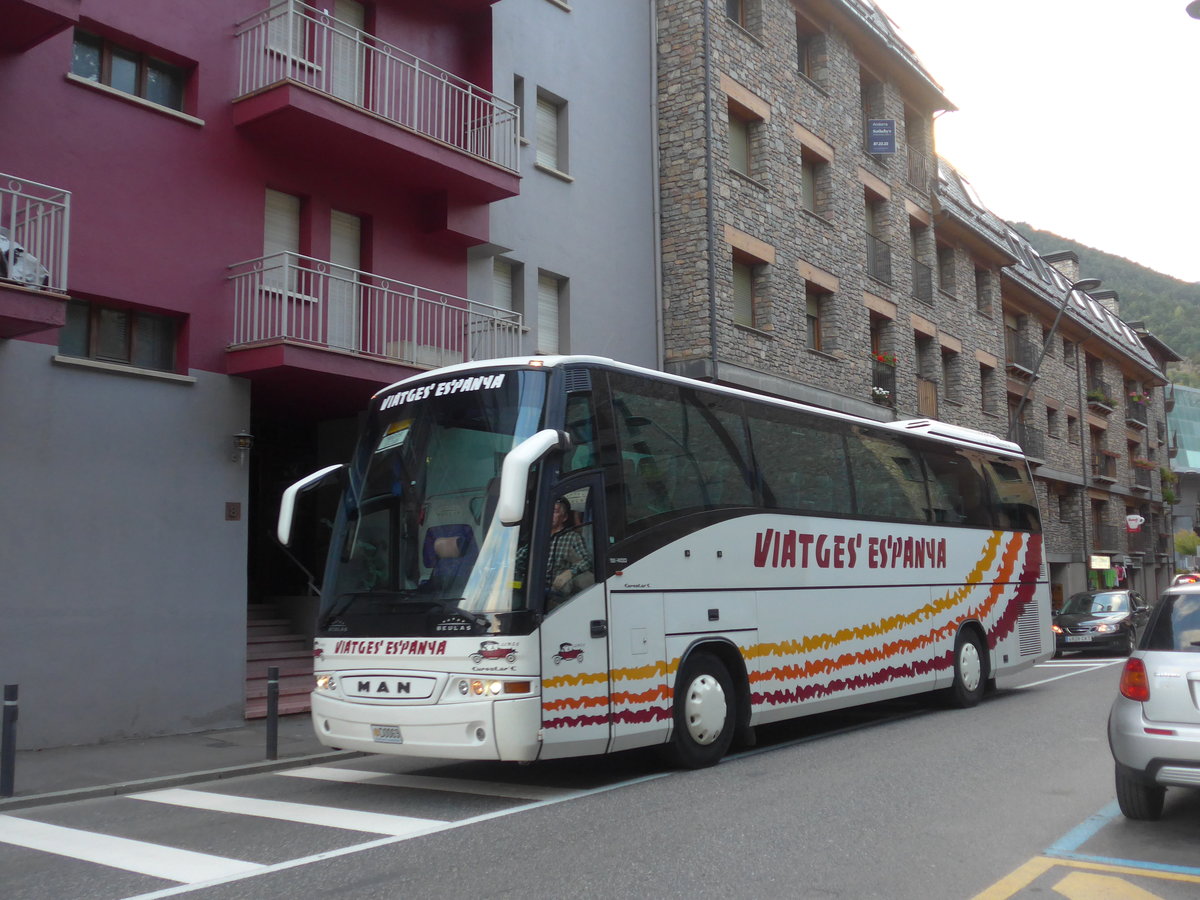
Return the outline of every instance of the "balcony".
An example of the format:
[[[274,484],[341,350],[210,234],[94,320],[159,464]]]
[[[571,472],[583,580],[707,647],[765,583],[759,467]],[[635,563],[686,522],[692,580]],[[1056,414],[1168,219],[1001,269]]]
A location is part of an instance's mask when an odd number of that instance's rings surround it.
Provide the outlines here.
[[[1032,461],[1045,460],[1046,456],[1045,443],[1045,435],[1041,430],[1024,422],[1016,422],[1013,431],[1013,438],[1021,447],[1026,456]]]
[[[933,179],[935,168],[933,159],[927,154],[908,147],[907,152],[907,180],[910,185],[923,193],[928,194],[932,193]]]
[[[442,189],[477,204],[517,195],[519,180],[518,110],[515,105],[447,71],[302,3],[284,1],[236,26],[240,64],[233,112],[234,121],[243,131],[279,153],[294,155],[298,148],[315,149],[329,167],[352,168],[358,176],[386,185]]]
[[[377,363],[398,364],[424,369],[475,360],[511,356],[519,353],[522,322],[520,314],[289,252],[231,265],[234,288],[234,333],[229,348],[233,357],[229,373],[246,374],[264,368],[278,368],[289,347],[348,355]],[[321,368],[320,362],[304,368]]]
[[[896,403],[896,378],[895,365],[882,362],[877,359],[872,359],[872,388],[871,395],[873,402],[880,405],[894,408]]]
[[[1148,428],[1148,422],[1147,401],[1134,399],[1131,395],[1126,402],[1126,423],[1131,426],[1137,428],[1144,429]]]
[[[1148,466],[1135,460],[1132,466],[1133,478],[1133,486],[1135,490],[1150,491],[1152,488],[1152,472],[1155,467],[1151,465]]]
[[[1107,383],[1099,378],[1089,376],[1087,383],[1087,393],[1086,398],[1089,408],[1107,415],[1111,414],[1115,406],[1115,402],[1112,398],[1112,394]]]
[[[1099,524],[1094,527],[1094,549],[1098,551],[1118,552],[1121,548],[1120,532],[1117,526]]]
[[[70,27],[78,22],[81,0],[0,0],[0,53],[24,52]]]
[[[1117,478],[1116,458],[1107,452],[1103,452],[1092,456],[1092,474],[1094,480],[1109,482],[1115,482]]]
[[[1169,412],[1173,411],[1175,404],[1175,387],[1174,383],[1168,383],[1164,390],[1165,411]]]
[[[0,174],[0,338],[8,338],[61,327],[65,322],[70,200],[70,192],[7,175]]]
[[[891,248],[889,244],[868,232],[866,233],[867,267],[868,274],[879,281],[890,284],[892,279],[891,270]]]
[[[911,260],[913,275],[912,297],[928,304],[932,304],[933,298],[932,268],[914,258]]]
[[[1006,356],[1006,366],[1010,371],[1027,376],[1033,375],[1037,360],[1038,349],[1034,343],[1020,337],[1017,333],[1007,329],[1005,334]]]

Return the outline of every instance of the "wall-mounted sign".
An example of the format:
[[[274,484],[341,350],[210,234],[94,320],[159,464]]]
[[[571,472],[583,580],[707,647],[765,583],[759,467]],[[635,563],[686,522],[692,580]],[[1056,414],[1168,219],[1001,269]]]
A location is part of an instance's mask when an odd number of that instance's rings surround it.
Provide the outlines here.
[[[1089,564],[1091,569],[1098,570],[1106,570],[1112,568],[1111,561],[1111,557],[1106,555],[1091,555]]]
[[[868,119],[868,152],[872,154],[893,154],[897,153],[896,138],[896,119]]]

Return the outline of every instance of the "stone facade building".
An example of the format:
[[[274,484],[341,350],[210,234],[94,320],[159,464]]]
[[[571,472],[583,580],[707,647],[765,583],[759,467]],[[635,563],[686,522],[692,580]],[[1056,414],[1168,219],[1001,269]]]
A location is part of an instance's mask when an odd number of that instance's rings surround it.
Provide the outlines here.
[[[953,106],[880,9],[868,0],[666,0],[658,4],[660,176],[665,368],[670,371],[882,419],[929,417],[1012,437],[1027,449],[1040,488],[1054,598],[1118,577],[1151,595],[1168,579],[1172,565],[1160,470],[1167,462],[1165,364],[1177,357],[1164,344],[1119,318],[1115,292],[1071,290],[1080,275],[1070,256],[1044,258],[985,206],[966,181],[934,152],[932,119]],[[1127,531],[1128,515],[1144,518],[1137,531]]]

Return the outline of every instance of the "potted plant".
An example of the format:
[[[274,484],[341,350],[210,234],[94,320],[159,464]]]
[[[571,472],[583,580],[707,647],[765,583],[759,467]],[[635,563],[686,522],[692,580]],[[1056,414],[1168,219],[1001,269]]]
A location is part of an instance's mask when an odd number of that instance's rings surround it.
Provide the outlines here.
[[[894,353],[886,352],[872,353],[875,361],[892,367],[896,366],[896,357]]]
[[[1145,403],[1149,402],[1149,395],[1137,391],[1133,391],[1128,394],[1129,403]]]
[[[1137,468],[1151,470],[1156,468],[1157,464],[1154,462],[1145,458],[1136,457],[1131,460],[1132,465]]]
[[[1089,403],[1096,403],[1108,406],[1112,406],[1112,401],[1102,389],[1090,389],[1087,393],[1087,399]]]
[[[885,405],[889,403],[891,399],[891,392],[884,388],[879,386],[872,387],[871,395],[874,402]]]

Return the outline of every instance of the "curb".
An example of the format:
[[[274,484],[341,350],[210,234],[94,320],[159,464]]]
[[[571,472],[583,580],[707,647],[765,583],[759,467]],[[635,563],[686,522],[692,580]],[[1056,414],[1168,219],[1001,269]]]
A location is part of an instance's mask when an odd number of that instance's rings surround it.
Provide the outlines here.
[[[0,799],[0,813],[20,809],[134,793],[149,789],[162,788],[213,780],[218,780],[301,767],[312,764],[361,758],[370,754],[354,751],[339,751],[286,759],[245,764],[181,774],[169,775],[104,785]]]

